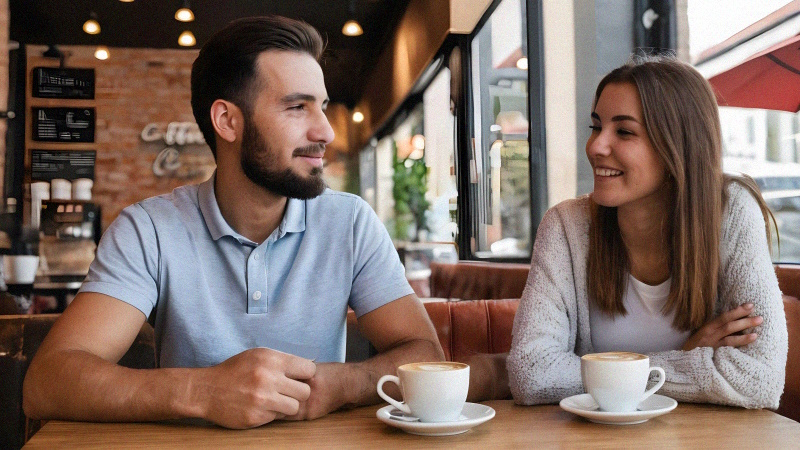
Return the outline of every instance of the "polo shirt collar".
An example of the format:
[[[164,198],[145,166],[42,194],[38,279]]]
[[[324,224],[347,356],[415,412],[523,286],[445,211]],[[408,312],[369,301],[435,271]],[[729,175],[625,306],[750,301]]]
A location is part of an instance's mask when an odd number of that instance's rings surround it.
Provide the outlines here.
[[[198,201],[204,220],[213,240],[217,240],[224,236],[231,236],[241,242],[252,242],[234,230],[225,220],[221,213],[216,199],[214,186],[216,171],[210,178],[199,185],[198,194]],[[283,237],[286,233],[295,232],[301,232],[305,230],[306,205],[304,200],[289,198],[284,215],[278,229],[278,238]]]

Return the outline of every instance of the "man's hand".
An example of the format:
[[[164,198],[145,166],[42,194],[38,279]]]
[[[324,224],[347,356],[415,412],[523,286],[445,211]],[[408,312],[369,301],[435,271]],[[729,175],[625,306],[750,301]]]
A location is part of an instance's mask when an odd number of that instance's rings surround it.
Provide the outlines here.
[[[748,303],[724,313],[708,322],[692,335],[683,346],[682,350],[688,351],[698,347],[711,347],[715,349],[722,346],[740,347],[752,343],[757,337],[756,333],[739,334],[743,331],[761,324],[763,320],[761,316],[749,317],[753,310],[753,304]]]
[[[352,365],[337,363],[327,363],[317,365],[317,370],[313,377],[307,381],[311,391],[306,401],[300,403],[297,414],[287,415],[286,420],[313,420],[336,410],[349,403],[344,396],[348,391],[348,384],[347,379],[348,375],[353,369]]]
[[[234,356],[218,365],[201,370],[198,380],[194,387],[195,395],[201,396],[203,408],[203,418],[228,428],[249,428],[262,425],[275,419],[298,414],[301,405],[306,403],[313,390],[306,380],[315,380],[316,367],[313,361],[266,348],[254,348]]]

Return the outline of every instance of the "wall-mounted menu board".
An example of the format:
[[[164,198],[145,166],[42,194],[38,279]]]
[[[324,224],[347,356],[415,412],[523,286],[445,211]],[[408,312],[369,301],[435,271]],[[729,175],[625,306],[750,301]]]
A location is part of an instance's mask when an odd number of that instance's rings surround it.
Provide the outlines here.
[[[32,92],[32,97],[47,98],[78,99],[94,99],[95,93],[95,73],[93,69],[58,68],[50,67],[37,67],[33,69]]]
[[[45,150],[31,149],[31,180],[36,181],[49,181],[53,179],[60,178],[71,180],[82,178],[94,179],[94,171],[95,167],[96,151],[92,150]]]
[[[94,142],[95,120],[95,108],[32,108],[32,138],[36,141],[61,142]]]

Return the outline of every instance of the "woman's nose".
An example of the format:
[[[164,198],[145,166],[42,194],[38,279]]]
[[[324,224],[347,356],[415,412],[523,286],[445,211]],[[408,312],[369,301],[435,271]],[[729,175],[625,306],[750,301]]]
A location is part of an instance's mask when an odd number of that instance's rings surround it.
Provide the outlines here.
[[[594,131],[587,141],[586,148],[586,152],[589,157],[595,155],[600,156],[607,156],[610,152],[610,144],[609,140],[602,130],[600,131]]]

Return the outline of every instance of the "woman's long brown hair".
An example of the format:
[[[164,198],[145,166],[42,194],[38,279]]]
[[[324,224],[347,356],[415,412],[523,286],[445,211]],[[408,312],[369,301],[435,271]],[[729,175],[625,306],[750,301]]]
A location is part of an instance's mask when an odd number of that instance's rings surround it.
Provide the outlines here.
[[[711,318],[718,293],[718,278],[720,263],[720,242],[723,209],[727,201],[726,186],[734,180],[744,185],[756,198],[764,216],[769,240],[768,219],[771,215],[754,181],[748,177],[723,176],[720,123],[715,97],[709,83],[693,68],[669,56],[643,56],[609,73],[599,82],[594,101],[595,105],[605,87],[611,83],[629,83],[636,87],[641,98],[644,125],[654,148],[665,164],[673,197],[668,217],[671,224],[671,233],[663,238],[669,239],[669,261],[672,283],[664,314],[676,312],[673,326],[682,331],[698,329]],[[611,315],[625,315],[623,297],[630,267],[618,225],[616,208],[605,207],[592,202],[588,267],[588,292],[600,309]]]

